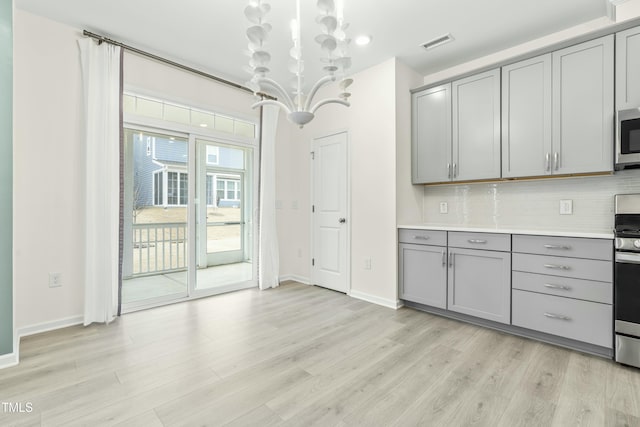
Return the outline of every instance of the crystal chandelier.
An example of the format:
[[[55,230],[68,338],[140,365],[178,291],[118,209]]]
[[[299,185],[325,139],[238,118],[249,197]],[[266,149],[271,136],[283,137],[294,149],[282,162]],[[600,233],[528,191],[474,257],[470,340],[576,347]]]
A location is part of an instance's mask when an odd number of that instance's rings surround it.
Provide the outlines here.
[[[300,15],[300,0],[296,0],[296,19],[291,22],[291,31],[293,46],[290,51],[289,69],[294,75],[292,96],[278,83],[267,76],[271,56],[265,48],[268,35],[273,27],[264,19],[270,10],[270,5],[262,0],[252,0],[245,9],[245,15],[251,23],[246,32],[249,41],[250,61],[250,70],[254,77],[246,84],[257,95],[261,92],[267,92],[271,89],[278,99],[261,100],[251,106],[255,108],[265,105],[277,105],[285,111],[289,120],[302,127],[313,119],[316,111],[322,106],[333,103],[349,107],[348,99],[350,95],[346,90],[353,80],[345,77],[339,83],[340,94],[335,98],[328,98],[313,103],[313,98],[321,87],[339,79],[351,65],[351,59],[348,55],[348,48],[350,41],[345,34],[348,24],[344,22],[341,3],[337,8],[334,0],[318,0],[317,5],[320,12],[316,19],[322,32],[315,39],[327,57],[321,59],[325,64],[323,68],[326,75],[318,80],[306,95],[303,90],[304,82],[303,76],[304,64],[302,53]]]

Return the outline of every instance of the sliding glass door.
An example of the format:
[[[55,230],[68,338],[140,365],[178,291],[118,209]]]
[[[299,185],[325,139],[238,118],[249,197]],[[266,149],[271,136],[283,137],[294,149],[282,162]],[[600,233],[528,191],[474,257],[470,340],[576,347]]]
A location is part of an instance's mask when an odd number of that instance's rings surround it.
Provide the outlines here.
[[[187,224],[189,175],[188,170],[188,139],[183,136],[129,129],[125,129],[125,158],[123,283],[122,294],[124,305],[131,307],[188,297],[188,282],[189,246]]]
[[[193,135],[141,128],[130,127],[125,129],[124,251],[122,299],[124,312],[170,302],[255,286],[255,267],[253,254],[255,249],[253,211],[255,205],[253,148],[248,145],[221,142]]]
[[[196,186],[196,205],[197,277],[196,290],[219,288],[223,289],[232,284],[253,281],[253,249],[252,240],[253,234],[252,205],[252,159],[251,150],[202,139],[196,139],[196,161],[197,165]]]

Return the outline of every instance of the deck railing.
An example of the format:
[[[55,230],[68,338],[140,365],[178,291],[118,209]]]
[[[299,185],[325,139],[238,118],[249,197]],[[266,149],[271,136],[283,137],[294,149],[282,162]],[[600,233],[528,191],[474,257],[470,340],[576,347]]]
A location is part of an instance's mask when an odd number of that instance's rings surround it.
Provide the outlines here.
[[[132,276],[140,276],[175,271],[185,270],[187,266],[187,223],[150,223],[148,224],[133,224],[132,243],[133,255]]]

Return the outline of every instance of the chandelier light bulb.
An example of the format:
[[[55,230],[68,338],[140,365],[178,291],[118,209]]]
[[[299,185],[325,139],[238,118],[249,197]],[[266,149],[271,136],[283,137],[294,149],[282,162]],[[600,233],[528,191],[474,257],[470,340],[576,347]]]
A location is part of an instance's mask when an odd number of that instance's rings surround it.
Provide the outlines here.
[[[322,31],[314,38],[326,56],[321,60],[325,63],[322,68],[327,74],[316,82],[308,93],[304,93],[303,82],[303,59],[301,37],[300,0],[296,0],[296,17],[291,21],[290,28],[293,46],[289,51],[292,63],[288,68],[294,75],[293,91],[291,96],[282,85],[267,76],[269,70],[267,66],[272,57],[264,47],[272,26],[264,19],[272,7],[264,0],[251,0],[244,12],[250,24],[246,31],[251,53],[250,68],[254,77],[246,84],[257,95],[261,92],[274,94],[277,99],[262,100],[253,104],[252,109],[265,105],[275,105],[282,108],[290,121],[302,127],[313,119],[317,110],[323,106],[331,103],[350,106],[348,99],[351,94],[345,91],[353,79],[341,79],[351,64],[351,59],[348,55],[348,47],[351,40],[346,37],[345,31],[348,26],[343,17],[343,0],[318,0],[317,5],[320,13],[316,20]],[[321,87],[339,80],[343,80],[339,86],[340,92],[336,98],[328,98],[314,103],[313,99]]]

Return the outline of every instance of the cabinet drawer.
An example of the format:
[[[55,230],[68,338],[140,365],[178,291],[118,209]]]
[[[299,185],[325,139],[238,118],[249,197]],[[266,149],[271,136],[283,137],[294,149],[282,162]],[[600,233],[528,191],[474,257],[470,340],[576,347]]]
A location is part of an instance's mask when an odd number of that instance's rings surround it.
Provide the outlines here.
[[[511,234],[487,233],[459,232],[449,232],[449,247],[476,249],[486,250],[501,251],[507,252],[511,250]]]
[[[399,241],[400,243],[423,244],[442,246],[447,246],[447,232],[445,231],[426,230],[410,229],[399,229],[398,233]]]
[[[562,237],[521,235],[513,235],[513,252],[545,255],[562,256],[603,260],[613,260],[613,241],[608,239],[567,238]]]
[[[584,279],[605,282],[612,282],[613,272],[613,263],[609,261],[583,259],[514,253],[512,260],[513,270],[518,271],[573,278]]]
[[[612,295],[613,289],[611,283],[546,275],[529,273],[514,271],[512,277],[512,288],[522,290],[553,295],[597,302],[607,304],[612,304]]]
[[[612,349],[612,306],[603,304],[517,290],[513,290],[512,297],[512,324],[521,327],[589,343]]]

